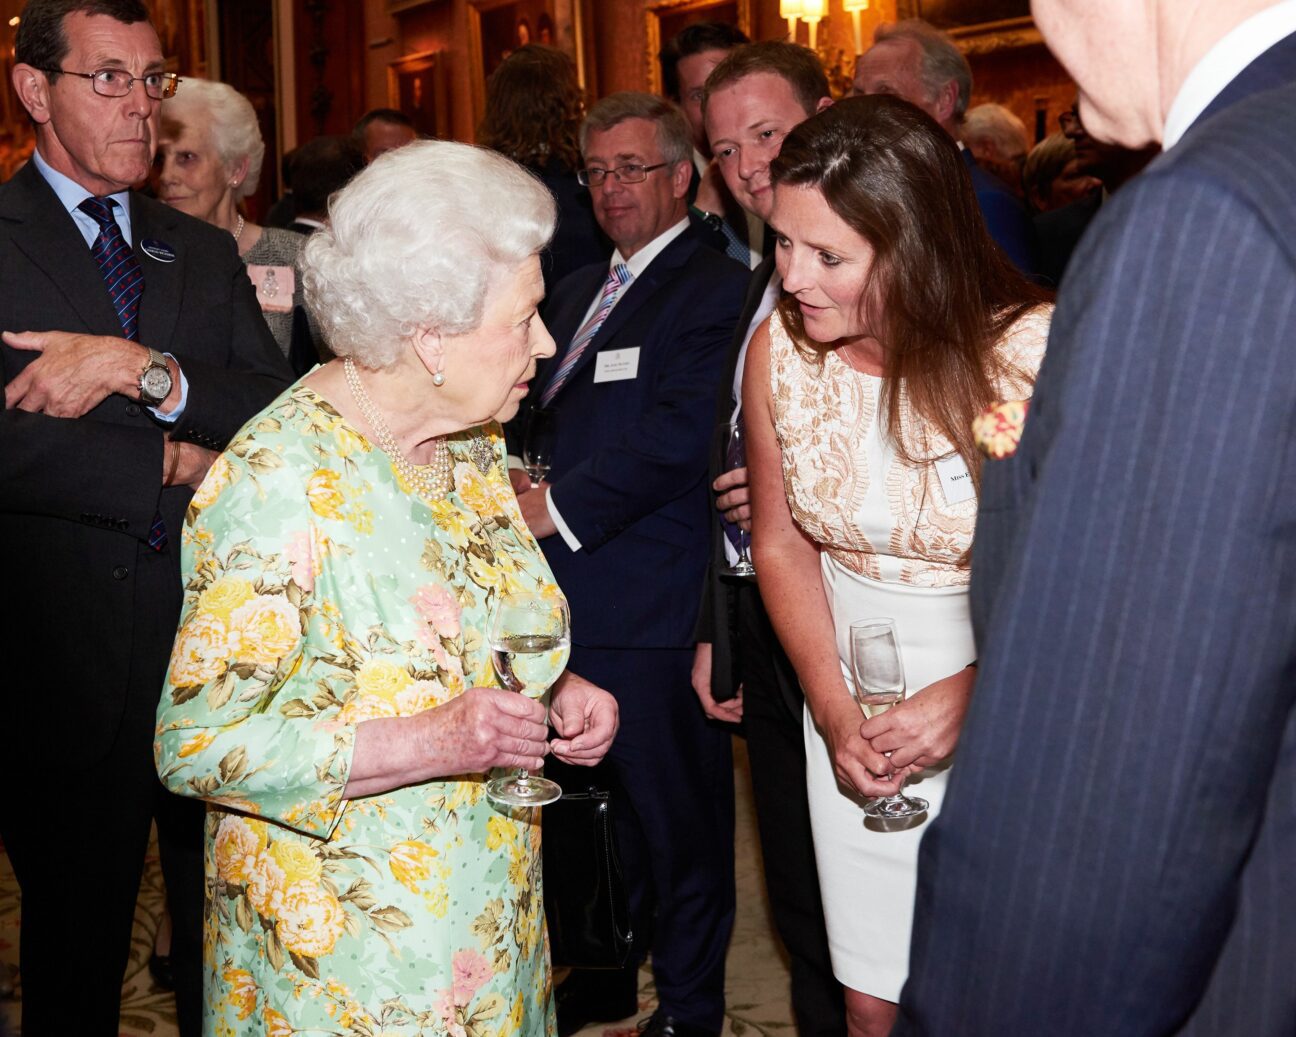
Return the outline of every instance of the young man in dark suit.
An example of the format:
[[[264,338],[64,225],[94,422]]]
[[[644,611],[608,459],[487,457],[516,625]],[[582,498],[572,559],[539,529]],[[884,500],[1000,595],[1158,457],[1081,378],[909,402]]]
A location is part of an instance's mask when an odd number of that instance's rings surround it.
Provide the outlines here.
[[[831,1037],[845,1033],[843,990],[831,971],[807,805],[803,719],[804,700],[796,675],[771,628],[754,581],[724,575],[738,557],[729,531],[751,526],[746,469],[726,470],[723,437],[716,437],[709,474],[717,496],[711,536],[712,549],[699,617],[692,683],[706,713],[717,720],[742,723],[748,746],[767,890],[775,923],[790,960],[793,1008],[800,1037]],[[766,222],[773,206],[768,171],[788,131],[830,103],[828,83],[817,57],[803,47],[781,41],[754,44],[734,49],[708,77],[703,100],[706,125],[717,164],[731,193],[747,211]],[[746,299],[723,369],[716,404],[717,428],[741,419],[741,386],[747,343],[777,302],[781,287],[772,250],[750,278]]]
[[[29,164],[0,190],[0,312],[5,409],[0,417],[0,551],[14,602],[3,626],[3,651],[24,673],[10,678],[4,752],[0,756],[0,833],[22,889],[23,1034],[114,1035],[150,821],[156,817],[174,933],[173,953],[181,1034],[197,1035],[201,1027],[202,805],[168,795],[156,777],[151,753],[155,714],[180,609],[179,557],[186,506],[212,460],[241,424],[285,387],[290,378],[229,235],[130,191],[148,173],[156,141],[160,99],[174,87],[144,5],[134,0],[32,0],[21,14],[12,81],[35,126],[36,150]]]
[[[985,465],[971,585],[980,668],[944,807],[922,844],[911,966],[895,1034],[1277,1037],[1296,1033],[1296,904],[1291,873],[1296,854],[1296,482],[1296,366],[1292,358],[1296,283],[1296,3],[1250,0],[1195,7],[1191,19],[1175,0],[1035,0],[1035,21],[1081,90],[1080,111],[1089,133],[1131,149],[1161,142],[1165,153],[1101,209],[1075,257],[1059,299],[1046,357],[1015,453]]]
[[[582,131],[583,181],[590,187],[597,221],[616,247],[611,261],[577,271],[559,283],[544,315],[560,350],[534,382],[531,404],[552,409],[557,429],[550,480],[520,494],[521,507],[571,605],[573,634],[571,668],[613,692],[621,709],[621,729],[608,757],[623,794],[616,802],[619,843],[638,935],[650,932],[659,1009],[647,1024],[648,1035],[718,1035],[723,1021],[724,959],[733,920],[733,780],[729,732],[705,719],[690,686],[694,626],[708,549],[707,449],[712,437],[715,394],[723,358],[741,306],[748,271],[710,248],[686,217],[691,147],[687,125],[673,104],[644,93],[611,95],[591,109]],[[618,977],[599,975],[593,987],[628,986],[628,996],[602,998],[604,1009],[634,1011],[634,969]],[[559,1025],[567,1030],[580,1007],[563,998],[568,1017]]]

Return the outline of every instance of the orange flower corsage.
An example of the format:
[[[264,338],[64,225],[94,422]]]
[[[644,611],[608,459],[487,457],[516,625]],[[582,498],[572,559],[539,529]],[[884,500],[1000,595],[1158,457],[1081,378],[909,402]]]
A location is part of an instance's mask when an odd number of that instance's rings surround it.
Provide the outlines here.
[[[1022,434],[1030,400],[1017,400],[997,403],[974,419],[972,428],[976,445],[985,456],[994,460],[1006,458],[1015,453]]]

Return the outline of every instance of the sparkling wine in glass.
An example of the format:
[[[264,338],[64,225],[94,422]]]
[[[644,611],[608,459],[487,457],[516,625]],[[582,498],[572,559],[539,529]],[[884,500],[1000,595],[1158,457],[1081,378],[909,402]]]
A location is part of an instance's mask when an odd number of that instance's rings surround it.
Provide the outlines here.
[[[537,408],[531,412],[527,422],[523,446],[523,464],[534,488],[538,486],[548,473],[551,467],[556,432],[555,425],[555,411],[548,408]]]
[[[541,699],[565,670],[570,651],[570,621],[567,603],[560,595],[504,594],[499,600],[489,634],[493,665],[503,687],[535,699]],[[541,806],[555,801],[563,794],[557,783],[542,777],[533,776],[524,768],[514,775],[495,779],[486,785],[487,796],[494,802],[512,806]]]
[[[852,623],[850,629],[851,659],[855,698],[866,718],[880,715],[904,700],[906,685],[894,620],[887,618],[877,618]],[[885,820],[909,818],[928,812],[929,804],[925,799],[907,797],[900,790],[892,796],[873,800],[863,810],[869,816]]]
[[[742,421],[738,420],[728,423],[725,460],[727,472],[746,467],[745,433]],[[735,525],[737,541],[735,546],[739,556],[736,562],[723,571],[727,575],[743,577],[755,577],[755,570],[750,555],[750,533]]]

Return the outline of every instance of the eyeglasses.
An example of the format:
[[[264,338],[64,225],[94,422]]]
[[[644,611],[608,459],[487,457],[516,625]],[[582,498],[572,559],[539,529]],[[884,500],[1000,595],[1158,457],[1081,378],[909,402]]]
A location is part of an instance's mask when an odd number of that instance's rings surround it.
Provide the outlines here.
[[[175,73],[153,72],[140,77],[132,77],[127,70],[108,68],[89,73],[77,72],[59,68],[41,68],[38,70],[51,74],[62,74],[89,79],[96,94],[108,97],[124,97],[130,93],[136,80],[143,83],[146,95],[153,100],[167,99],[174,96],[182,79]]]
[[[626,164],[611,170],[595,167],[579,170],[577,174],[578,182],[584,186],[601,186],[609,174],[613,175],[618,183],[637,183],[645,181],[648,173],[671,164],[666,161],[652,165],[635,164]]]

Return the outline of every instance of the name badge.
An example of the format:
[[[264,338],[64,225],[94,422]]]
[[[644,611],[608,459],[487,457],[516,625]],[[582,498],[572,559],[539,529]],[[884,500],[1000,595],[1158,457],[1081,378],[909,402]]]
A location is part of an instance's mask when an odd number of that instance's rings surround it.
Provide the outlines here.
[[[596,356],[595,383],[636,379],[640,352],[640,347],[601,352]]]
[[[975,499],[975,488],[971,475],[962,457],[956,453],[935,462],[943,494],[947,503],[951,505]]]
[[[168,263],[175,262],[177,257],[174,250],[166,243],[157,239],[144,239],[139,245],[145,254],[158,261]]]
[[[291,312],[293,307],[293,295],[295,288],[295,270],[289,266],[267,266],[250,264],[246,267],[249,278],[256,290],[258,302],[263,311],[283,313]]]

